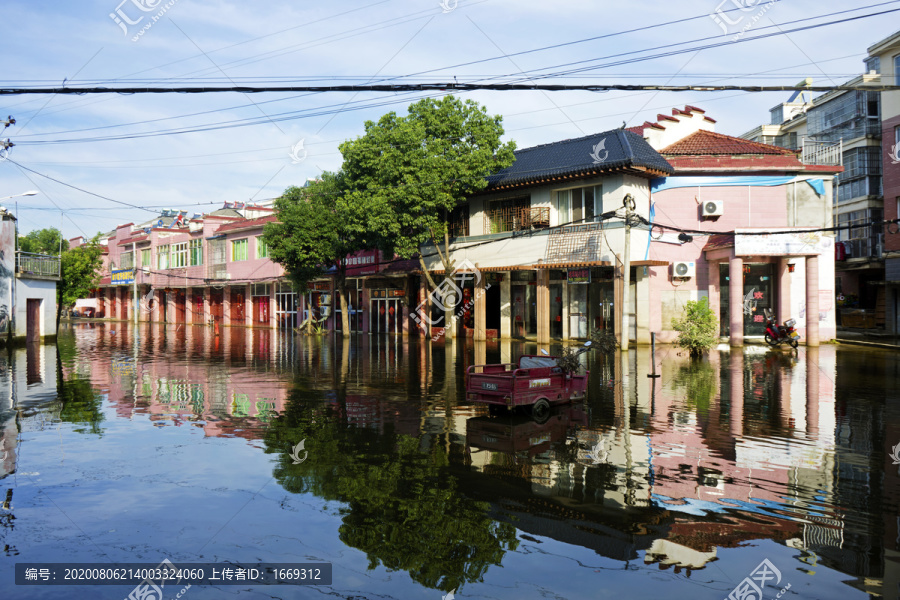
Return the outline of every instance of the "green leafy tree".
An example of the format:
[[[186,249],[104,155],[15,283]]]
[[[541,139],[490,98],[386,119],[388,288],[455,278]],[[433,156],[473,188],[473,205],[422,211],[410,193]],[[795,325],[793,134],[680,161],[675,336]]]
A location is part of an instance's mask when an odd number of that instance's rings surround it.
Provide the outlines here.
[[[63,252],[68,249],[69,245],[67,240],[62,239],[62,235],[58,229],[54,228],[46,228],[41,230],[31,231],[25,236],[19,237],[19,250],[23,252],[56,255],[60,254],[61,248]]]
[[[64,251],[61,257],[61,278],[57,286],[58,297],[57,308],[57,328],[64,308],[71,306],[80,298],[88,297],[92,290],[96,289],[101,277],[100,271],[102,264],[102,248],[98,242],[96,235],[89,243]]]
[[[347,280],[347,255],[372,247],[371,236],[364,223],[359,223],[357,211],[349,209],[349,204],[341,198],[345,187],[343,174],[325,172],[320,179],[305,188],[290,187],[274,204],[277,221],[265,225],[263,238],[269,249],[270,258],[285,268],[293,282],[302,290],[307,289],[309,282],[329,271],[333,273],[340,300],[343,336],[350,337]]]
[[[672,319],[672,326],[678,333],[676,344],[681,347],[687,349],[692,357],[699,357],[717,344],[719,339],[719,325],[714,313],[709,306],[707,297],[703,297],[697,301],[688,301],[685,306],[681,317]]]
[[[501,116],[492,116],[476,102],[448,96],[441,99],[424,99],[409,106],[407,116],[398,116],[392,111],[376,122],[366,121],[364,136],[341,144],[347,187],[346,199],[373,231],[380,232],[381,248],[404,259],[419,255],[419,263],[432,290],[437,286],[420,253],[424,244],[433,244],[446,274],[452,273],[454,265],[449,252],[449,222],[452,211],[465,202],[468,196],[487,187],[486,177],[514,163],[514,143],[501,143],[503,131]],[[449,307],[446,317],[448,323],[453,309]]]

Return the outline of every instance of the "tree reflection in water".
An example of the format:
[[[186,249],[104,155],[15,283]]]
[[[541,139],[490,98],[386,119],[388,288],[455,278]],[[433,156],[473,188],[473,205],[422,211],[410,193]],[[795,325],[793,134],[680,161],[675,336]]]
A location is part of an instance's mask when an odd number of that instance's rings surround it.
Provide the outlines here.
[[[446,591],[457,589],[466,583],[480,582],[491,565],[500,565],[506,552],[517,549],[516,528],[509,524],[497,522],[488,515],[489,503],[472,500],[460,492],[457,479],[451,475],[447,450],[407,435],[380,432],[347,424],[342,416],[341,403],[328,403],[320,392],[298,389],[293,392],[284,412],[272,422],[265,439],[267,452],[280,455],[273,477],[289,492],[314,494],[325,499],[346,503],[339,533],[341,541],[367,553],[370,570],[382,565],[388,570],[406,570],[413,580],[425,586]],[[310,458],[296,466],[290,456],[291,448],[303,438]]]

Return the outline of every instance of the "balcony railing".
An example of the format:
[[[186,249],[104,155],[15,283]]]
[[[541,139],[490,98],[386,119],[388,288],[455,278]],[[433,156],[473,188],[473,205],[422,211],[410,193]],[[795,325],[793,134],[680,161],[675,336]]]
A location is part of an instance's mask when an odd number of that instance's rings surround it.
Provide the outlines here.
[[[485,212],[484,228],[486,233],[496,233],[543,228],[549,227],[550,215],[550,207],[506,207]]]
[[[60,257],[47,255],[22,252],[16,252],[16,272],[21,275],[30,275],[42,277],[60,277]]]
[[[878,234],[864,238],[858,238],[844,241],[845,248],[847,252],[847,258],[851,259],[858,258],[882,258],[883,254],[883,234]]]
[[[802,163],[808,165],[842,165],[842,140],[837,142],[821,142],[808,139],[804,139],[802,146]]]

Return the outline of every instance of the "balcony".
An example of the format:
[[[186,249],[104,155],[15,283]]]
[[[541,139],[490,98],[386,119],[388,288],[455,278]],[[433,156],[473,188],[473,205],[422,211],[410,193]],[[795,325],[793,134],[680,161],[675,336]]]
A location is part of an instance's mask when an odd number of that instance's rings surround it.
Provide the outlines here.
[[[883,258],[883,234],[880,233],[872,236],[847,240],[837,243],[843,243],[846,250],[848,259],[879,259]]]
[[[22,252],[16,252],[16,275],[22,277],[41,278],[45,278],[57,280],[60,278],[60,257],[48,255]]]
[[[484,218],[484,232],[489,233],[499,233],[544,228],[549,226],[550,216],[550,207],[505,207],[486,211]]]
[[[834,142],[827,142],[815,141],[808,139],[804,139],[802,145],[802,162],[806,165],[830,165],[841,166],[843,150],[842,147],[842,141]]]

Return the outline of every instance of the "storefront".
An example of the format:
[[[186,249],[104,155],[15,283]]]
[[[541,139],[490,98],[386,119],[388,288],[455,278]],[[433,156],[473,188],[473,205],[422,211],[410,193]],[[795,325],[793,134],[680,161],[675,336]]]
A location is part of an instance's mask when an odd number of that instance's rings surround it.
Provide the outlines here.
[[[373,289],[371,293],[371,325],[370,332],[375,333],[385,333],[398,334],[403,332],[403,317],[404,313],[403,305],[404,291],[400,289]]]
[[[811,346],[819,345],[821,332],[826,340],[834,338],[834,245],[832,236],[816,231],[797,231],[773,233],[758,229],[737,229],[734,235],[712,236],[704,247],[707,262],[710,275],[708,292],[711,306],[718,314],[721,335],[730,337],[731,346],[741,346],[745,337],[762,338],[766,330],[766,310],[771,310],[778,323],[794,318],[804,343]],[[739,275],[741,280],[738,285],[734,284]]]
[[[297,326],[298,302],[298,297],[290,283],[284,282],[280,282],[276,284],[275,305],[275,316],[278,327],[285,328],[292,328]]]
[[[615,328],[614,283],[614,269],[610,267],[585,267],[583,268],[570,268],[566,272],[568,299],[568,337],[575,339],[588,339],[594,331],[599,329],[613,332]]]
[[[253,284],[251,289],[253,308],[253,324],[258,326],[263,325],[268,326],[270,318],[270,284]]]
[[[537,302],[536,271],[512,271],[510,275],[511,281],[511,317],[512,322],[511,333],[513,337],[520,338],[537,335]]]
[[[333,300],[332,285],[331,281],[321,282],[310,283],[310,291],[307,296],[306,311],[304,309],[303,320],[310,319],[320,327],[325,326],[327,321],[332,314],[334,304]]]
[[[743,263],[742,295],[743,335],[749,337],[763,337],[766,331],[765,310],[777,311],[779,290],[776,284],[776,265],[771,263]],[[720,289],[729,289],[730,284],[728,264],[719,264]],[[720,315],[730,315],[729,294],[720,294]],[[730,324],[728,319],[720,319],[720,336],[730,336]]]
[[[351,332],[358,333],[364,331],[363,292],[363,279],[353,279],[347,281],[347,295],[349,307],[349,323]],[[343,318],[342,313],[343,309],[340,294],[335,294],[335,329],[338,331],[343,331]]]

